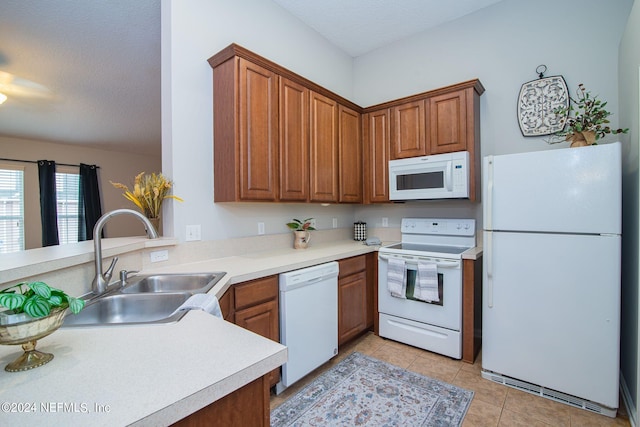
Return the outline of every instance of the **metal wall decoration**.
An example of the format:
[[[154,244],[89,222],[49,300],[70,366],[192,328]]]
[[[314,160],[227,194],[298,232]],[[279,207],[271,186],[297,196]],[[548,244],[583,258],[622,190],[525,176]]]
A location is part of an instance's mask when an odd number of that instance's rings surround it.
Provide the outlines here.
[[[519,94],[517,111],[519,124],[523,136],[540,136],[553,134],[563,129],[567,115],[557,115],[554,110],[562,106],[568,109],[570,100],[566,83],[562,76],[543,77],[543,73],[548,69],[545,65],[541,65],[535,69],[540,78],[523,84]]]

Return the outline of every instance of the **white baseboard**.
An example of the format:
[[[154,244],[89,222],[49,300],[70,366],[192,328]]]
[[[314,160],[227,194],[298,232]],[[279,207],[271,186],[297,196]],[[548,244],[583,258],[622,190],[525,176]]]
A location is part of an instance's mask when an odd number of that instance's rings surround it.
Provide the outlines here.
[[[637,409],[631,397],[629,390],[621,372],[620,375],[620,388],[622,399],[626,409],[630,421],[631,427],[637,427]]]

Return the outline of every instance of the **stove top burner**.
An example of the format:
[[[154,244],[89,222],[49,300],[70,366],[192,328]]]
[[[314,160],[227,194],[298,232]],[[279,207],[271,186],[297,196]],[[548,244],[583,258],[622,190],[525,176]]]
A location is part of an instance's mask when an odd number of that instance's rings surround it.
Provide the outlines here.
[[[440,245],[422,244],[402,242],[381,248],[381,250],[400,251],[425,252],[434,253],[451,254],[456,255],[460,255],[464,252],[469,249],[469,247]]]

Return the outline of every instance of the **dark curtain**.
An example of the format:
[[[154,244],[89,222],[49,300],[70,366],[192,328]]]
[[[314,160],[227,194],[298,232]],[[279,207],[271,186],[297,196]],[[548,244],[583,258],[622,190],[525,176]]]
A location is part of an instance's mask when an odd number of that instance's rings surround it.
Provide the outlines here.
[[[59,244],[58,228],[57,223],[57,210],[55,166],[55,161],[41,160],[38,161],[39,181],[42,231],[42,246],[45,247]]]
[[[93,229],[96,223],[102,214],[101,208],[100,197],[96,165],[88,165],[80,163],[79,179],[79,197],[78,220],[78,241],[93,240]]]

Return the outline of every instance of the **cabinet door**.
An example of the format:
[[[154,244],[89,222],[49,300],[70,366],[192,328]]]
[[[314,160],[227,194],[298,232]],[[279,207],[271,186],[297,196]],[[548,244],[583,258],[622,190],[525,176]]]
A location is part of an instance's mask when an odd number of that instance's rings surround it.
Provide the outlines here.
[[[424,100],[420,100],[393,107],[391,110],[392,118],[392,158],[397,159],[410,157],[423,156],[427,154],[427,143],[426,139],[429,135],[425,128],[428,105]]]
[[[234,312],[233,289],[228,289],[219,300],[219,303],[224,320],[226,320],[232,323],[235,323],[234,318]]]
[[[465,151],[467,148],[467,128],[466,124],[467,116],[465,90],[454,92],[433,97],[428,100],[430,115],[429,121],[430,139],[429,154],[436,154],[460,151]]]
[[[246,329],[277,342],[280,342],[279,333],[278,300],[274,299],[260,304],[236,311],[235,316],[235,323],[239,326]],[[269,379],[271,386],[275,385],[279,380],[280,376],[280,369],[278,368],[269,373]]]
[[[336,202],[338,198],[338,105],[336,101],[311,91],[310,96],[310,202]]]
[[[338,323],[338,344],[340,345],[355,337],[367,328],[367,315],[366,311],[367,305],[367,297],[366,293],[367,289],[366,276],[365,272],[361,272],[339,279],[338,288],[338,304],[339,308]]]
[[[280,201],[307,201],[309,192],[309,158],[308,154],[309,138],[309,90],[303,86],[280,76],[280,103],[279,152],[280,162],[279,181]]]
[[[238,88],[239,106],[239,156],[240,190],[239,199],[244,200],[260,200],[275,201],[277,197],[277,177],[276,173],[278,158],[277,154],[278,140],[278,83],[276,74],[259,66],[240,58],[239,63],[239,83]]]
[[[362,173],[362,157],[361,122],[359,113],[344,106],[339,105],[339,202],[362,203],[363,198]]]
[[[364,203],[389,202],[388,162],[390,158],[390,109],[384,109],[384,110],[368,113],[363,116],[364,173],[365,190],[364,188]]]

